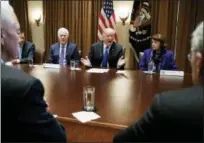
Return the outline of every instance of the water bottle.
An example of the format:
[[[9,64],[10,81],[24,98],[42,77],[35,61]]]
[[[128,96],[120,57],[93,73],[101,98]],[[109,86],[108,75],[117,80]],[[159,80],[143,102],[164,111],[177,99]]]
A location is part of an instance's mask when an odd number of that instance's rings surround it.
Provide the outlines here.
[[[154,71],[154,62],[151,60],[148,64],[148,71],[149,73],[153,73]]]

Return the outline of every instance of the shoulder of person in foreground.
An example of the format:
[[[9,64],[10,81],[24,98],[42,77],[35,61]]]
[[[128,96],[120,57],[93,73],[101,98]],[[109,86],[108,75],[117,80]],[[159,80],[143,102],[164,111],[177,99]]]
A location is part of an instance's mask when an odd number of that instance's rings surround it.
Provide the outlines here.
[[[202,130],[200,126],[202,124],[203,104],[203,87],[199,86],[195,86],[195,87],[183,89],[175,91],[166,92],[156,95],[153,100],[152,104],[142,118],[118,134],[114,138],[114,142],[126,142],[147,141],[175,141],[200,140],[202,135],[200,134]]]
[[[12,101],[10,102],[4,103],[4,107],[14,108],[12,111],[16,111],[17,114],[14,120],[21,124],[21,128],[17,130],[22,133],[22,137],[18,136],[18,141],[51,141],[66,142],[66,133],[53,116],[46,110],[47,106],[43,98],[44,90],[41,82],[37,79],[33,77],[28,75],[20,70],[5,66],[2,66],[2,73],[1,77],[2,81],[2,96],[4,101]],[[2,108],[2,110],[8,110],[3,108]]]

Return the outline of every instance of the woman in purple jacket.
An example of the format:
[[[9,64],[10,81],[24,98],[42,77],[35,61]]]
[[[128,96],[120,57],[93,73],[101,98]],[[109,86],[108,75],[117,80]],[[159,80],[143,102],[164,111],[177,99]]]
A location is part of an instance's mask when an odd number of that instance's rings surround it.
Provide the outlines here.
[[[145,50],[144,53],[143,57],[140,59],[139,64],[139,69],[145,71],[152,70],[157,72],[161,70],[177,70],[177,69],[174,58],[173,52],[170,51],[166,49],[166,44],[164,36],[160,34],[156,34],[152,36],[152,48],[150,49]],[[151,63],[151,67],[150,65]]]

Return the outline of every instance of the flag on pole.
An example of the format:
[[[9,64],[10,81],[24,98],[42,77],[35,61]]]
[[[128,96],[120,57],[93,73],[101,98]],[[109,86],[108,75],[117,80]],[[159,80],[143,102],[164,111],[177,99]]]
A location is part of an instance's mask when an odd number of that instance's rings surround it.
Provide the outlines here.
[[[116,23],[115,12],[114,14],[113,4],[113,0],[103,0],[103,5],[101,11],[99,15],[98,28],[97,39],[98,41],[102,40],[103,29],[104,30],[106,28],[111,28],[115,30]],[[115,34],[115,41],[118,41],[117,34]]]

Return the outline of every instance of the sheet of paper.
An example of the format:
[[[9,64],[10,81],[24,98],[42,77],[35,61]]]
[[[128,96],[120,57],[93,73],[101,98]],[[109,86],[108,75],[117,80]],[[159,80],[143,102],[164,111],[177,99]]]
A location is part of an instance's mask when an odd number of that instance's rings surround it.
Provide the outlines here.
[[[72,71],[80,71],[82,69],[80,68],[76,68]]]
[[[119,70],[115,73],[118,74],[125,74],[125,71],[123,70]]]
[[[177,71],[165,70],[161,70],[160,73],[160,75],[164,75],[173,76],[184,76],[184,72],[182,71]]]
[[[45,68],[55,68],[59,69],[60,67],[60,65],[58,64],[50,64],[44,63],[43,66]]]
[[[9,66],[13,66],[14,65],[10,62],[6,62],[5,65]]]
[[[89,122],[89,121],[98,119],[99,118],[101,117],[97,114],[93,112],[79,111],[81,112],[76,112],[71,114],[78,120],[83,123]]]
[[[87,72],[92,73],[105,73],[109,71],[109,69],[101,69],[94,68],[87,70]]]
[[[53,115],[55,119],[56,118],[59,116],[55,114]]]
[[[143,71],[144,73],[149,74],[154,74],[156,72],[148,71]]]

